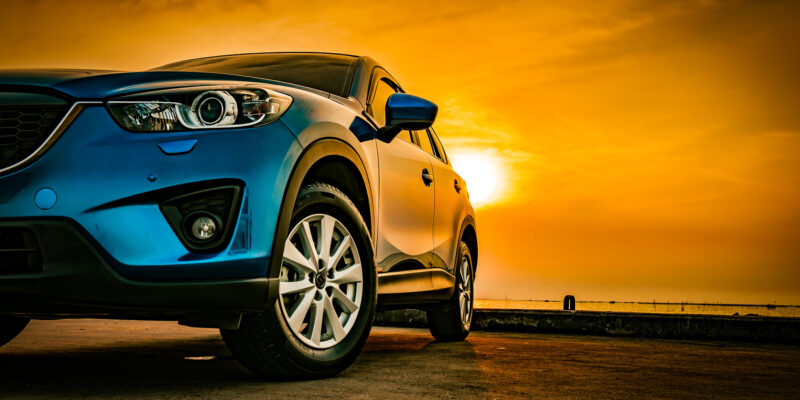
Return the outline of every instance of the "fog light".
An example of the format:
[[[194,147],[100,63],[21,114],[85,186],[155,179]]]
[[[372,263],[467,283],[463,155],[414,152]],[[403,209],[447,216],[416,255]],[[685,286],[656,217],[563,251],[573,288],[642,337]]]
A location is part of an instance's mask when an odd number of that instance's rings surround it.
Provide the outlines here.
[[[204,189],[197,184],[189,184],[182,190],[178,189],[173,192],[190,192],[162,201],[159,205],[161,211],[178,238],[188,251],[195,253],[211,253],[222,251],[231,241],[240,209],[242,187],[233,185],[219,186]]]
[[[214,236],[217,228],[215,221],[213,219],[206,216],[200,216],[195,218],[191,226],[191,232],[194,238],[202,241],[210,239]]]

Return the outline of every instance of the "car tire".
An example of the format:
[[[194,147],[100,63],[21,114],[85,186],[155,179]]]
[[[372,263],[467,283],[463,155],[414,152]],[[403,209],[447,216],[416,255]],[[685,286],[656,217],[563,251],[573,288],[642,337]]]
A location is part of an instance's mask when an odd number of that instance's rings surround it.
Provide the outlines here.
[[[10,316],[0,316],[0,346],[3,346],[12,340],[22,332],[29,322],[29,319]]]
[[[221,330],[222,336],[234,356],[247,368],[259,376],[277,379],[315,379],[337,375],[350,366],[360,353],[370,333],[375,313],[377,299],[375,263],[369,231],[357,208],[347,196],[335,187],[322,183],[311,183],[300,190],[293,211],[281,271],[278,299],[264,312],[243,314],[239,330]],[[302,252],[308,263],[301,268],[295,265],[289,245]],[[317,244],[324,242],[326,227],[333,223],[328,248],[328,258],[323,257],[324,253]],[[317,273],[306,269],[316,261]],[[315,246],[309,246],[305,240],[314,240]],[[300,292],[290,292],[301,286],[305,287]],[[310,248],[316,249],[316,255],[310,254]],[[334,266],[323,265],[328,259]],[[305,280],[314,285],[309,289]],[[348,247],[341,255],[338,250]],[[355,268],[360,263],[360,272]]]
[[[455,269],[456,281],[453,295],[450,299],[427,310],[427,319],[430,331],[434,338],[440,341],[457,341],[464,340],[469,334],[472,320],[474,296],[474,266],[469,248],[462,240],[459,244],[459,253],[458,262]]]

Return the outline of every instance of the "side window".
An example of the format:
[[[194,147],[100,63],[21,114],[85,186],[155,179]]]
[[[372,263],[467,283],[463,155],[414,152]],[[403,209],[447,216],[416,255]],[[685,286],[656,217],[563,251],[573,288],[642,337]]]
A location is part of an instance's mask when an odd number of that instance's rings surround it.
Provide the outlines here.
[[[383,127],[386,123],[385,107],[389,97],[397,91],[384,80],[382,78],[377,84],[373,98],[373,99],[368,108],[368,112],[374,117],[379,126]]]
[[[432,128],[429,131],[430,135],[434,142],[435,147],[439,155],[439,158],[445,163],[447,163],[447,157],[443,147],[438,137],[438,136]]]
[[[436,151],[432,145],[429,137],[427,131],[417,131],[416,134],[420,144],[420,147],[425,151],[434,156],[438,157]]]

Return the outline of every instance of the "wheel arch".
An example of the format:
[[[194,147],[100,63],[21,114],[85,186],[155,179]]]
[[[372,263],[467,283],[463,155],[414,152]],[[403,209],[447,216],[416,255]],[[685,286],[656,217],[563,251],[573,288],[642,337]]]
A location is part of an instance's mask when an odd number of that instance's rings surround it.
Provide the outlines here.
[[[314,182],[326,183],[336,187],[347,195],[355,205],[365,222],[371,235],[373,234],[372,223],[372,213],[371,200],[364,177],[356,164],[350,159],[344,156],[338,154],[326,156],[316,161],[306,173],[300,186],[303,187],[308,184]]]
[[[468,215],[462,223],[459,237],[460,241],[464,241],[469,249],[475,271],[477,271],[478,263],[478,248],[477,231],[475,225],[474,217]]]
[[[319,139],[307,145],[294,165],[284,192],[273,242],[268,275],[272,278],[279,277],[285,240],[288,233],[292,214],[297,196],[301,188],[306,184],[316,180],[335,186],[351,198],[360,212],[370,234],[374,233],[374,213],[372,193],[370,182],[363,159],[352,145],[340,139],[328,137]],[[267,300],[273,302],[274,297]],[[270,290],[271,296],[274,291]]]

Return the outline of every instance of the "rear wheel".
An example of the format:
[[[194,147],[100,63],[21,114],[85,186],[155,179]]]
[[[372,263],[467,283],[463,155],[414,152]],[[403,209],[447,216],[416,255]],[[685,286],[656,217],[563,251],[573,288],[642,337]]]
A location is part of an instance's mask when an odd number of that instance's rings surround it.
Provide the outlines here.
[[[29,322],[29,319],[9,316],[0,316],[0,346],[4,345],[12,340],[22,332]]]
[[[352,364],[360,352],[369,334],[374,316],[376,300],[376,276],[368,230],[355,206],[341,191],[327,184],[315,183],[303,188],[298,196],[284,250],[280,276],[278,299],[273,306],[263,312],[244,315],[239,330],[223,330],[222,334],[231,351],[248,369],[260,375],[282,378],[318,378],[338,374]]]
[[[431,333],[437,340],[446,341],[459,341],[464,339],[469,335],[473,312],[474,288],[474,267],[468,246],[464,242],[460,242],[458,263],[455,270],[456,274],[456,285],[452,298],[441,304],[433,307],[427,311],[427,319]]]

